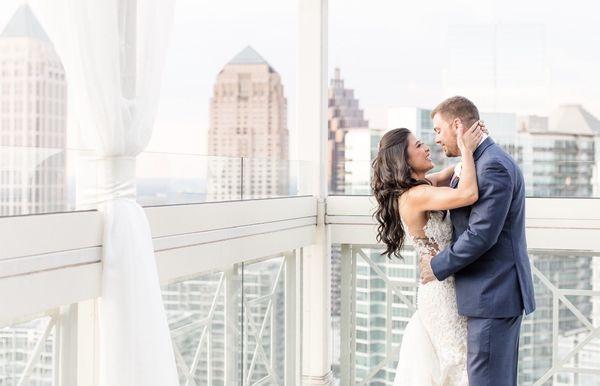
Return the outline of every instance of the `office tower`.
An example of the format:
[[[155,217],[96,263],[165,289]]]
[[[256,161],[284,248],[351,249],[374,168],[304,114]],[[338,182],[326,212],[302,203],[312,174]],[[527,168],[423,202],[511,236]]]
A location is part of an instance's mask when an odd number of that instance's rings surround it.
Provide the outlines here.
[[[210,126],[208,134],[208,154],[212,156],[209,163],[208,200],[217,200],[275,196],[288,194],[288,149],[287,104],[280,75],[251,47],[247,47],[227,63],[218,74],[210,104]]]
[[[355,360],[356,380],[362,380],[376,367],[382,363],[390,353],[400,345],[405,328],[413,313],[395,291],[396,287],[416,306],[416,286],[418,282],[418,274],[415,251],[408,247],[402,253],[403,261],[396,258],[389,259],[385,256],[380,255],[381,250],[352,246],[353,250],[360,248],[366,259],[360,253],[356,253],[356,293],[355,333],[356,339]],[[368,384],[393,385],[397,361],[393,358],[373,376]],[[371,264],[375,266],[394,284],[395,288],[391,287]]]
[[[275,378],[274,384],[282,384],[284,379],[286,349],[285,332],[285,294],[286,290],[284,261],[281,257],[237,267],[237,272],[231,277],[236,283],[226,282],[226,273],[206,274],[187,280],[170,284],[163,287],[162,294],[174,344],[189,369],[197,356],[198,364],[194,377],[197,384],[204,385],[210,379],[210,385],[225,385],[225,372],[232,370],[226,368],[226,356],[228,352],[233,354],[236,367],[231,374],[237,381],[243,366],[243,377],[247,379],[252,367],[252,373],[250,378],[253,383],[272,374]],[[198,351],[198,344],[203,333],[203,328],[209,325],[202,346]],[[233,286],[233,297],[226,302],[227,285]],[[266,356],[264,360],[256,344],[257,340]],[[185,380],[180,368],[180,380]],[[265,359],[270,367],[269,372],[265,365]],[[210,344],[210,357],[206,352]],[[209,360],[211,372],[209,377]],[[222,287],[218,292],[220,282]],[[244,301],[242,310],[242,295]],[[213,318],[208,320],[210,314]]]
[[[328,111],[329,145],[328,149],[329,153],[328,162],[330,168],[328,177],[330,194],[346,194],[346,185],[345,180],[346,174],[345,167],[346,157],[345,153],[346,147],[345,143],[347,133],[353,130],[361,130],[364,132],[368,127],[368,122],[364,118],[363,110],[359,108],[359,103],[354,94],[354,90],[345,87],[344,81],[341,77],[339,68],[336,68],[328,91]]]
[[[354,90],[345,87],[339,68],[335,68],[328,92],[328,159],[329,171],[328,175],[329,187],[329,194],[368,194],[366,183],[365,164],[369,164],[369,148],[363,149],[362,143],[356,142],[369,136],[368,123],[364,118],[364,113],[359,107],[359,101],[354,95]],[[334,318],[339,317],[340,291],[340,267],[341,251],[339,247],[334,245],[331,251],[331,313]],[[347,149],[346,139],[350,140],[349,148]],[[358,131],[348,137],[349,133]],[[363,144],[368,145],[370,141]]]
[[[64,68],[50,40],[29,6],[25,4],[20,6],[8,23],[0,36],[0,146],[3,150],[0,156],[0,183],[2,190],[0,197],[0,216],[55,212],[65,210],[67,204],[66,173],[66,132],[67,86]]]
[[[553,354],[553,342],[552,338],[553,328],[553,294],[540,280],[534,278],[536,294],[536,311],[523,320],[520,346],[519,381],[523,384],[528,384],[542,377],[547,370],[552,366]],[[593,282],[592,257],[578,255],[574,253],[551,251],[529,251],[529,256],[533,265],[557,288],[577,290],[593,290]],[[559,352],[565,353],[565,349],[572,349],[576,341],[581,338],[583,325],[571,310],[562,303],[559,309],[559,320],[558,331],[561,348]],[[592,296],[568,296],[567,298],[584,317],[591,319],[593,310]],[[587,383],[573,383],[567,382],[566,385],[587,385]],[[588,356],[595,353],[587,351]]]
[[[0,34],[0,216],[5,216],[64,211],[67,205],[66,168],[66,124],[67,86],[64,68],[49,38],[28,5],[22,4]],[[0,367],[0,384],[17,384],[45,328],[49,318],[42,318],[0,329],[0,361],[8,365]],[[41,347],[41,358],[31,373],[28,385],[51,385],[54,378],[54,365],[55,336],[52,331]]]
[[[600,156],[596,147],[600,136],[600,121],[579,105],[563,105],[552,111],[547,121],[540,117],[527,116],[519,118],[519,141],[522,148],[522,166],[525,178],[527,195],[539,197],[591,197],[598,188],[597,169]]]

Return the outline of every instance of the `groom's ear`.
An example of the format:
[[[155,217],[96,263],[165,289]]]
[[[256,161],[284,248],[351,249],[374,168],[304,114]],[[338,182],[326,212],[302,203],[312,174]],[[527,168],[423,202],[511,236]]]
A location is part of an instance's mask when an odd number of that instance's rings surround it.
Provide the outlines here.
[[[452,128],[456,130],[458,130],[462,122],[460,118],[455,118],[452,123]]]

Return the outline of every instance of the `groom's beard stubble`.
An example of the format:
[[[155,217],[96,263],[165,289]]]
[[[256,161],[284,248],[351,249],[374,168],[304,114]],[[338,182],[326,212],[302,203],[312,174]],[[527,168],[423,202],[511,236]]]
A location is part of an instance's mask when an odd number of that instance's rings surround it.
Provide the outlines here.
[[[444,153],[447,157],[452,158],[461,157],[461,153],[459,149],[457,149],[454,151],[449,149],[448,147],[444,146],[442,149]]]

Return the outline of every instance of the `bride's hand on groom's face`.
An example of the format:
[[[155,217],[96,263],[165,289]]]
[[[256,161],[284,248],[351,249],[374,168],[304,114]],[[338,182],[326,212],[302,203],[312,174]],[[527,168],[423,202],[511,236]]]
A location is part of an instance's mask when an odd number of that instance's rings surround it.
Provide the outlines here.
[[[478,146],[480,141],[483,136],[488,131],[482,121],[478,120],[479,121],[474,122],[469,129],[465,129],[464,125],[460,122],[457,131],[457,143],[461,152],[468,152],[473,153]]]

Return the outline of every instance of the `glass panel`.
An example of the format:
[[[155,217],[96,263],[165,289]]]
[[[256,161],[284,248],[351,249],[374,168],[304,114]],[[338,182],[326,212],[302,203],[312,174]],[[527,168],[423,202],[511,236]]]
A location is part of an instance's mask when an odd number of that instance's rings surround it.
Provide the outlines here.
[[[541,378],[552,365],[553,351],[553,323],[554,301],[560,294],[564,297],[558,300],[558,355],[561,359],[572,352],[579,343],[583,345],[567,363],[566,367],[583,368],[600,370],[600,338],[591,336],[591,328],[600,328],[600,298],[592,292],[600,290],[600,257],[584,253],[557,251],[544,251],[530,250],[530,257],[534,265],[534,282],[536,294],[536,311],[524,319],[522,327],[519,374],[521,382],[530,382]],[[582,374],[564,372],[553,377],[553,384],[591,385],[600,385],[600,378],[596,375],[581,373]]]
[[[0,39],[0,216],[60,212],[73,209],[72,191],[68,187],[67,164],[67,88],[66,73],[61,60],[38,18],[29,5],[12,0],[7,0],[0,7],[0,28],[3,32]]]
[[[140,154],[137,164],[138,199],[143,206],[193,203],[310,194],[310,168],[303,162],[289,160],[299,158],[295,143],[295,98],[297,22],[297,3],[263,0],[258,5],[236,0],[227,0],[217,5],[204,1],[182,1],[176,6],[171,50],[166,60],[162,93],[153,135],[148,147],[149,153]],[[48,23],[38,3],[28,4],[15,0],[5,0],[0,6],[0,104],[0,216],[51,213],[95,208],[106,197],[99,197],[98,163],[91,152],[81,159],[81,149],[89,149],[94,137],[80,133],[79,103],[69,100],[77,93],[52,42],[53,38],[44,28]],[[248,159],[243,178],[242,156]]]
[[[500,144],[507,152],[511,153],[518,163],[522,171],[525,184],[525,192],[527,197],[550,198],[581,198],[600,197],[600,180],[598,180],[598,164],[591,161],[564,161],[560,159],[568,157],[555,148],[538,148],[531,150],[529,154],[524,154],[525,149],[521,146],[514,148]],[[345,187],[340,194],[349,195],[371,195],[370,181],[372,174],[371,161],[351,161],[343,161],[346,172]],[[445,167],[458,163],[457,159],[451,160],[439,153],[437,166],[432,171],[438,171]],[[581,141],[570,143],[575,147],[581,145]],[[535,139],[538,143],[542,144],[545,142]],[[378,142],[381,137],[376,137]],[[436,157],[434,152],[432,159]]]
[[[331,301],[332,309],[333,351],[334,351],[333,368],[336,384],[344,384],[343,374],[354,372],[356,381],[371,385],[387,384],[392,382],[395,372],[399,347],[402,340],[402,333],[414,311],[416,303],[416,288],[418,281],[415,253],[408,245],[402,253],[403,259],[390,259],[379,254],[383,251],[376,246],[364,245],[332,245],[332,297]],[[351,353],[345,353],[341,344],[352,338],[344,335],[343,324],[349,324],[349,333],[355,336],[354,347],[350,347]],[[356,310],[353,316],[347,315],[343,312],[344,302]],[[341,272],[352,272],[351,267],[355,267],[350,279],[342,279]],[[354,357],[354,363],[341,363],[346,356]]]
[[[198,385],[221,385],[238,383],[239,377],[240,324],[239,289],[241,278],[237,271],[204,274],[164,286],[162,291],[164,304],[171,332],[179,373],[180,383],[185,384],[188,376]]]
[[[209,156],[145,152],[138,155],[137,166],[137,200],[143,206],[186,204],[235,200],[307,195],[311,194],[311,163],[306,161],[282,161],[271,159]]]
[[[285,279],[286,261],[284,257],[278,257],[255,263],[243,263],[243,318],[244,322],[243,339],[243,364],[244,384],[249,385],[263,379],[270,385],[280,385],[284,383],[286,364],[286,333],[293,333],[286,331],[286,284]]]
[[[230,158],[234,164],[228,167],[223,161],[215,172],[232,169],[233,173],[224,177],[217,173],[217,183],[225,182],[225,197],[208,200],[239,199],[239,165],[233,160],[238,158],[268,159],[272,167],[270,175],[259,173],[256,177],[265,187],[258,188],[257,182],[245,189],[244,194],[264,197],[288,195],[288,187],[279,185],[288,180],[285,162],[301,158],[296,147],[295,108],[297,53],[297,1],[262,0],[252,3],[239,0],[226,0],[218,2],[184,0],[177,3],[169,54],[166,61],[160,104],[152,138],[147,150],[170,153],[182,153]]]
[[[394,351],[402,341],[402,332],[413,312],[395,290],[396,286],[414,304],[418,278],[414,252],[408,249],[402,254],[405,260],[390,260],[378,254],[381,250],[375,246],[363,245],[334,245],[332,251],[332,307],[334,355],[333,369],[337,384],[343,383],[345,374],[353,373],[355,381],[370,384],[389,384],[393,381],[398,352]],[[578,372],[564,371],[551,377],[545,384],[599,385],[600,377],[590,372],[600,370],[600,339],[597,332],[600,325],[600,258],[592,253],[568,251],[550,251],[530,250],[530,257],[534,267],[534,279],[537,307],[536,311],[524,319],[520,338],[519,385],[530,385],[541,379],[551,367],[554,354],[561,359],[572,353],[565,367],[576,368]],[[554,301],[558,301],[558,332],[557,339],[558,351],[554,353],[553,338]],[[355,308],[354,315],[346,316],[343,312],[344,302]],[[341,277],[341,272],[350,272],[348,281]],[[345,322],[349,327],[349,336],[343,335]],[[354,358],[353,362],[343,363],[344,358]],[[349,339],[355,339],[348,346],[344,346]],[[344,353],[345,347],[349,347],[350,353]],[[388,298],[390,289],[393,297]],[[386,364],[378,370],[380,364]]]
[[[311,182],[309,176],[311,163],[304,161],[281,161],[265,159],[249,158],[243,158],[243,187],[242,199],[269,198],[312,194],[310,184]]]
[[[242,183],[241,178],[242,162],[241,158],[160,153],[147,152],[139,155],[137,167],[137,200],[143,206],[183,204],[233,200],[241,199]]]
[[[57,362],[54,324],[55,320],[49,316],[40,318],[6,327],[0,328],[0,385],[15,385],[21,381],[26,385],[45,386],[55,385],[56,366]],[[32,366],[30,372],[26,374],[26,369],[31,360]]]
[[[48,213],[71,211],[76,209],[76,196],[75,175],[78,162],[79,152],[56,148],[28,147],[16,147],[0,146],[0,216],[7,216]]]

